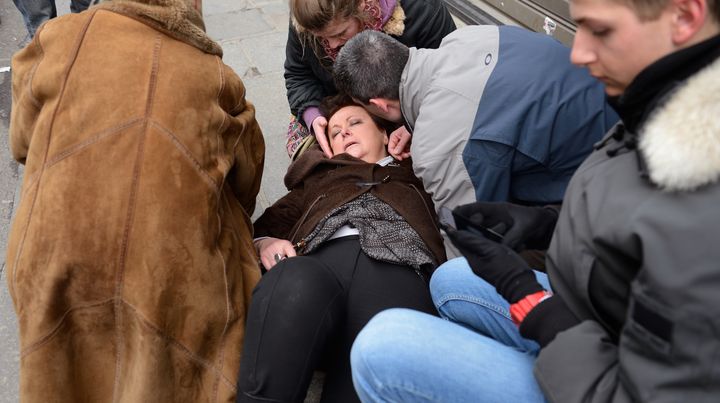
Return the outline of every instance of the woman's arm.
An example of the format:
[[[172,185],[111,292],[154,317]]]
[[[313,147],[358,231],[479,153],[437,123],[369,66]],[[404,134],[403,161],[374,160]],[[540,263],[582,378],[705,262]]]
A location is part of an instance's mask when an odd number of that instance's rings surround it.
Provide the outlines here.
[[[301,39],[291,23],[289,28],[286,46],[286,60],[284,66],[285,70],[284,74],[288,100],[292,114],[307,127],[313,123],[303,121],[303,114],[308,107],[318,107],[323,97],[330,95],[325,88],[328,84],[332,86],[332,82],[326,83],[318,77],[316,75],[311,66],[311,61],[317,58],[309,43],[303,46]]]

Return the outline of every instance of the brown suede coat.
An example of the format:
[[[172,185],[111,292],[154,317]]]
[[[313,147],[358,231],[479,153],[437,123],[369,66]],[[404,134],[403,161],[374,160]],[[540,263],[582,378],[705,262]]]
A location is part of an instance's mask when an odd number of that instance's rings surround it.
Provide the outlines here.
[[[384,167],[376,164],[370,164],[345,154],[339,155],[330,159],[326,158],[318,146],[303,153],[299,159],[290,166],[285,178],[285,185],[291,191],[266,210],[255,223],[255,235],[287,239],[294,243],[301,242],[330,211],[356,198],[365,192],[369,192],[395,209],[413,228],[417,232],[434,255],[438,264],[446,260],[445,250],[437,222],[437,217],[430,196],[424,191],[421,181],[414,175],[411,162],[406,160],[399,164],[392,164]]]
[[[248,300],[260,274],[254,254],[250,219],[263,168],[264,142],[242,82],[221,60],[221,48],[205,35],[199,14],[182,0],[148,0],[154,6],[128,1],[106,2],[83,13],[60,17],[45,24],[32,42],[13,58],[13,103],[10,132],[12,153],[25,167],[21,198],[10,234],[7,256],[7,278],[19,321],[21,349],[20,395],[23,402],[228,402],[234,399]]]

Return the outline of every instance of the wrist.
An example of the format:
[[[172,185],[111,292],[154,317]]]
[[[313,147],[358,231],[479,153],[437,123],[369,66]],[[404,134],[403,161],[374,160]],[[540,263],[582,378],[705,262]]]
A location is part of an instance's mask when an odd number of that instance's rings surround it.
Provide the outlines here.
[[[511,318],[516,325],[519,326],[528,314],[539,304],[553,295],[550,291],[542,290],[525,296],[525,297],[510,305],[510,310]]]

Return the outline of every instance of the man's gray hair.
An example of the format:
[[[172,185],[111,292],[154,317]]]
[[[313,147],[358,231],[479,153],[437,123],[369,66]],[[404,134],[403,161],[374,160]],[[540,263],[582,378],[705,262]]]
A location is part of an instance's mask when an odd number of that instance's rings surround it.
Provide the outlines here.
[[[367,30],[357,34],[344,45],[337,56],[333,67],[335,83],[339,91],[344,92],[359,101],[366,104],[373,98],[399,99],[399,85],[401,77],[409,56],[409,49],[403,44],[391,37],[381,32]]]

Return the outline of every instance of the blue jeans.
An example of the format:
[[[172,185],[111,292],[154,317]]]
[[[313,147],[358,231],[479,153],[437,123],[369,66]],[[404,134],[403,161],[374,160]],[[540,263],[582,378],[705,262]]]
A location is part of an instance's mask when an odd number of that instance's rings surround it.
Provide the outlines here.
[[[407,309],[392,309],[377,314],[359,334],[352,348],[351,359],[354,385],[362,402],[465,402],[469,401],[500,402],[518,401],[527,402],[545,402],[544,397],[531,371],[539,348],[535,342],[522,338],[508,315],[509,304],[490,285],[472,273],[463,257],[444,263],[431,278],[431,290],[436,307],[445,320]],[[542,285],[548,286],[545,274],[537,273]]]
[[[32,38],[41,24],[48,20],[57,16],[56,4],[54,0],[13,0],[16,7],[21,13],[30,37]],[[71,0],[71,12],[76,13],[83,11],[89,7],[91,3],[97,4],[98,0]]]

